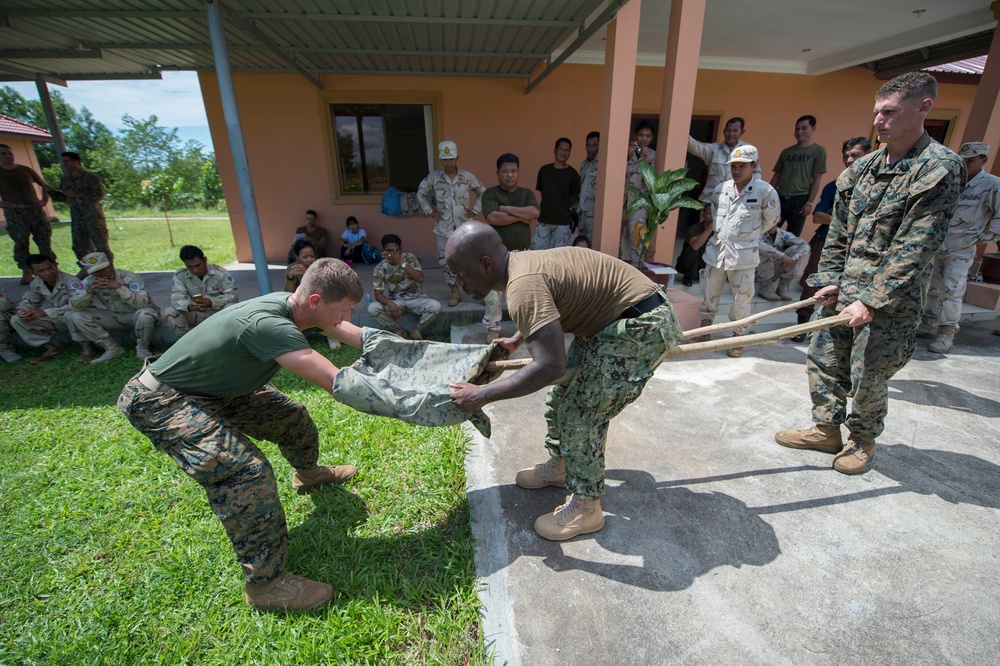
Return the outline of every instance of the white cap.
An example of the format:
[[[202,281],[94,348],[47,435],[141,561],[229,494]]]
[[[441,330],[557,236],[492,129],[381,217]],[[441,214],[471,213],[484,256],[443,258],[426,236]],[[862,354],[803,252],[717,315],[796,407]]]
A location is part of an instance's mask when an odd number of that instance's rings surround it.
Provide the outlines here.
[[[458,157],[457,145],[452,141],[443,141],[438,144],[438,159],[454,159]]]
[[[727,163],[745,163],[758,162],[758,149],[754,146],[749,144],[745,144],[737,147],[731,152],[730,158]]]

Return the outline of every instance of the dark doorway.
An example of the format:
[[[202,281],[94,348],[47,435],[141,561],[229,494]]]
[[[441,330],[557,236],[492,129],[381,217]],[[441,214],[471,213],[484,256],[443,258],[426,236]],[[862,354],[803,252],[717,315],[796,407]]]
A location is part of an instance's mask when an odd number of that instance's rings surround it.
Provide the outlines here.
[[[925,119],[924,127],[931,138],[944,145],[949,130],[951,121],[946,119]]]

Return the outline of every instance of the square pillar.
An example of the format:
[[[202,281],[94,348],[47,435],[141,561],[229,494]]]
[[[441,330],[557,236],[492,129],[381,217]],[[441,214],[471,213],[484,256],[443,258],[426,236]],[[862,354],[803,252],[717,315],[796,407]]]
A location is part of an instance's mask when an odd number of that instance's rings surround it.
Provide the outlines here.
[[[595,203],[594,249],[618,257],[625,185],[626,158],[630,130],[641,4],[641,0],[630,0],[618,10],[615,20],[608,24],[604,72],[605,76],[601,123],[600,156]]]
[[[991,151],[984,169],[995,175],[1000,175],[1000,160],[995,159],[1000,146],[997,141],[1000,137],[1000,77],[1000,30],[996,30],[993,36],[987,61],[982,74],[963,135],[962,143],[973,141],[984,141],[991,144]],[[989,6],[995,18],[1000,22],[1000,0],[996,0]]]
[[[703,26],[707,0],[671,0],[669,27],[659,123],[659,135],[657,143],[656,168],[658,172],[684,167],[687,154],[687,145],[693,108]],[[654,246],[655,255],[660,263],[672,263],[678,219],[678,212],[674,210],[656,235]]]

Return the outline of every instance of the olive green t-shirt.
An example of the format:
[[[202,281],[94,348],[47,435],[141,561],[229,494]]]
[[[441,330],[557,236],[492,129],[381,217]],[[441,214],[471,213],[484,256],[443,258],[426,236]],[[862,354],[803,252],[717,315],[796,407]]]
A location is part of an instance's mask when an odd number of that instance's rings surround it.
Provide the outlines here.
[[[795,145],[782,150],[773,170],[780,174],[777,190],[780,196],[787,197],[809,194],[815,174],[826,172],[826,151],[824,147],[815,143],[802,149]]]
[[[538,203],[533,191],[527,188],[517,187],[512,193],[499,186],[493,186],[484,192],[482,200],[482,213],[485,219],[491,213],[497,211],[501,205],[519,207],[531,206],[538,208]],[[509,251],[525,250],[531,248],[531,232],[530,225],[526,222],[516,222],[508,225],[494,226],[505,246]]]
[[[147,369],[159,380],[180,392],[220,397],[229,397],[249,394],[264,385],[276,374],[280,367],[274,359],[286,353],[309,348],[304,334],[295,326],[287,292],[277,292],[235,304],[213,315],[181,338]]]
[[[559,320],[564,332],[583,337],[592,336],[619,317],[624,310],[651,295],[658,287],[634,267],[613,257],[588,248],[566,247],[553,249],[512,253],[509,258],[506,293],[509,313],[525,339],[552,321]]]
[[[0,168],[0,199],[19,205],[25,205],[37,202],[39,198],[36,190],[33,170],[23,165],[17,165],[11,170]]]

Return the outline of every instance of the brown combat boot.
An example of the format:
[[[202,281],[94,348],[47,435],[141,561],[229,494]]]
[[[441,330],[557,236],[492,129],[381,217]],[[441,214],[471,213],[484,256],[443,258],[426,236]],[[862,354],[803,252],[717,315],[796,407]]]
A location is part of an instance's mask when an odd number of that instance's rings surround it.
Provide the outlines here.
[[[569,539],[578,535],[596,532],[602,529],[604,525],[604,519],[599,498],[589,500],[581,498],[574,494],[566,503],[558,507],[551,513],[541,516],[535,521],[534,528],[539,535],[548,540],[561,541]]]
[[[843,444],[839,425],[831,425],[817,424],[809,428],[798,430],[788,430],[780,431],[775,434],[775,441],[780,445],[790,448],[816,450],[829,453],[839,453],[843,448]]]
[[[451,298],[448,302],[448,307],[455,307],[462,299],[460,291],[457,286],[451,286]]]
[[[744,347],[736,347],[727,350],[727,356],[734,358],[738,358],[742,356],[744,351]],[[740,335],[734,333],[733,338],[740,337]]]
[[[39,356],[30,360],[31,363],[38,364],[46,362],[60,355],[66,351],[64,346],[53,340],[47,344],[44,352]]]
[[[515,477],[515,483],[522,488],[535,489],[551,486],[565,488],[565,461],[561,458],[550,457],[547,462],[537,464],[533,467],[520,470]]]
[[[420,341],[424,339],[421,329],[418,327],[414,327],[410,334],[411,339],[416,341]]]
[[[265,612],[296,612],[316,609],[328,603],[333,597],[333,588],[328,584],[311,580],[285,571],[272,581],[262,584],[246,584],[245,597],[247,603]]]
[[[312,491],[317,486],[329,484],[342,484],[352,477],[357,471],[353,465],[329,466],[317,465],[304,470],[296,470],[293,476],[292,486],[300,494],[306,494]]]
[[[96,351],[94,345],[88,341],[81,342],[82,350],[75,361],[78,363],[87,363],[94,358]]]
[[[852,435],[840,453],[834,458],[833,465],[835,470],[847,475],[858,474],[865,471],[873,460],[875,455],[875,440],[863,440]]]

